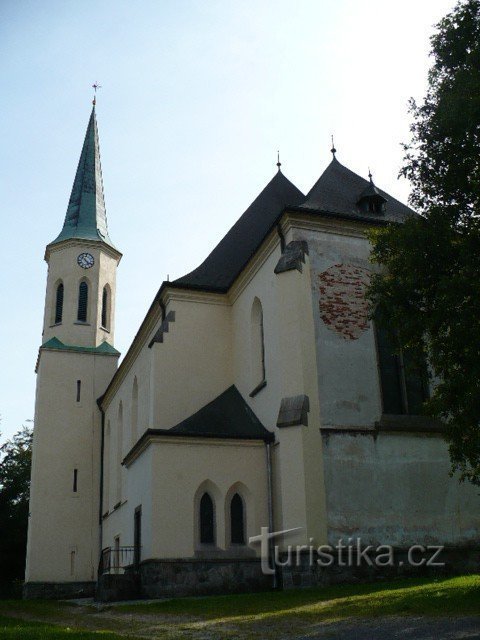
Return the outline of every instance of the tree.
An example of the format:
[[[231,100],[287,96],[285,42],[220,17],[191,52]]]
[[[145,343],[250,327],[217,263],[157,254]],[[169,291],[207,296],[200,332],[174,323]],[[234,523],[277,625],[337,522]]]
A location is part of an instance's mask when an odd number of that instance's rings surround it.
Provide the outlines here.
[[[402,225],[390,225],[371,233],[372,259],[381,268],[372,280],[369,294],[378,321],[396,336],[399,346],[415,355],[418,362],[425,357],[436,383],[432,397],[425,405],[425,412],[445,423],[453,472],[460,471],[460,479],[480,484],[480,156],[480,0],[467,0],[457,4],[453,10],[440,21],[431,40],[432,67],[429,72],[427,92],[421,106],[410,100],[412,140],[405,146],[404,166],[401,172],[412,184],[411,204],[419,214]]]
[[[1,597],[11,596],[14,592],[14,581],[23,580],[24,576],[28,519],[31,455],[33,431],[25,426],[10,439],[6,441],[0,448],[0,568],[0,593]]]

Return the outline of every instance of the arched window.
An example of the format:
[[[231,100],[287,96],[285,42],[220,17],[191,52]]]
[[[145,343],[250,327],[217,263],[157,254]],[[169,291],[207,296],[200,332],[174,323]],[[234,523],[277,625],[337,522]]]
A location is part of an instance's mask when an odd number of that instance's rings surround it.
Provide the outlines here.
[[[132,446],[136,442],[138,435],[137,431],[138,429],[138,383],[136,375],[134,378],[132,392],[131,417],[131,428]]]
[[[251,357],[252,379],[252,383],[255,388],[260,385],[265,381],[265,359],[264,336],[263,313],[261,302],[258,298],[255,298],[252,306],[251,319]]]
[[[204,493],[200,501],[200,544],[215,544],[214,508],[213,500],[208,493]]]
[[[87,322],[88,298],[88,285],[86,281],[81,281],[79,287],[78,303],[77,320],[80,322]]]
[[[245,532],[244,509],[244,504],[241,496],[237,493],[235,493],[231,500],[230,507],[230,520],[231,542],[233,544],[245,544]]]
[[[54,323],[58,324],[62,322],[63,312],[64,288],[63,283],[59,283],[56,290],[55,312]]]
[[[110,294],[108,285],[105,285],[103,289],[102,296],[101,326],[109,331],[110,327],[109,319],[110,317]]]

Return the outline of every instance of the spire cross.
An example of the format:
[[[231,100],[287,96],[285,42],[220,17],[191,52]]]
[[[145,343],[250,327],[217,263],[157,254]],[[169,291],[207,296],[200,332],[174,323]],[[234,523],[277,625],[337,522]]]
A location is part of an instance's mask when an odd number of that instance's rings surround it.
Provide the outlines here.
[[[334,137],[335,136],[331,135],[331,140],[332,146],[331,150],[330,150],[333,156],[334,158],[337,151],[334,144]]]
[[[373,182],[372,178],[373,178],[370,168],[369,166],[368,178],[369,177],[370,182]]]
[[[98,89],[102,88],[101,85],[98,84],[98,81],[96,81],[92,86],[93,89],[94,87],[94,93],[95,91],[94,97],[92,103],[95,107],[96,103],[96,94]]]
[[[281,165],[279,153],[279,151],[277,151],[277,161],[276,165],[278,169],[279,173],[281,169],[280,170]]]

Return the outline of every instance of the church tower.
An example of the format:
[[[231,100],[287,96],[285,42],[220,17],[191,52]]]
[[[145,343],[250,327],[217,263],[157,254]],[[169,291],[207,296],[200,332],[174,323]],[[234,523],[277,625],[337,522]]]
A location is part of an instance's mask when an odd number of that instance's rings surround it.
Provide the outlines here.
[[[116,269],[122,255],[113,245],[108,232],[104,198],[96,117],[94,104],[88,125],[62,231],[54,241],[47,245],[45,254],[48,270],[42,342],[38,358],[30,506],[25,587],[25,597],[44,597],[82,594],[91,596],[94,586],[100,551],[99,529],[101,448],[101,415],[96,402],[106,389],[117,367],[119,353],[114,347],[114,321]]]

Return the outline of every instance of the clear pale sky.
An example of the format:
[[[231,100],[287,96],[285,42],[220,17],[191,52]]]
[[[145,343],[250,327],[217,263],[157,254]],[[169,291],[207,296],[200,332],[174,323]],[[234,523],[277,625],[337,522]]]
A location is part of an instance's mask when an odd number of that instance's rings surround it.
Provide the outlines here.
[[[61,229],[91,107],[93,81],[100,82],[97,111],[107,212],[111,239],[124,254],[117,276],[116,347],[125,353],[162,280],[180,276],[199,264],[275,173],[276,150],[281,152],[282,170],[305,193],[330,161],[330,135],[334,133],[338,160],[365,177],[371,167],[376,184],[406,202],[409,184],[396,178],[403,159],[400,143],[409,137],[408,97],[423,97],[429,63],[429,39],[434,24],[453,7],[453,0],[356,1],[292,0],[140,0],[0,0],[0,66],[1,100],[0,127],[1,260],[0,293],[1,307],[0,430],[9,437],[34,413],[35,374],[34,368],[41,336],[46,278],[45,247]]]

